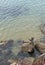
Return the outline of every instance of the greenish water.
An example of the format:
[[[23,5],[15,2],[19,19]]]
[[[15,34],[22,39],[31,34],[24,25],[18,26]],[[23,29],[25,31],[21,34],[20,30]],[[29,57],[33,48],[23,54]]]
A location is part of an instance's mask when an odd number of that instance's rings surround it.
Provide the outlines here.
[[[7,1],[3,0],[0,0],[0,40],[7,40],[11,39],[16,40],[14,41],[21,40],[27,40],[32,37],[36,38],[40,38],[42,35],[40,31],[39,26],[41,23],[45,22],[45,0],[41,1],[43,0],[34,0],[36,1],[32,0],[26,0],[28,1],[24,0],[17,0],[19,1],[15,0],[8,0],[10,1],[6,0]],[[16,42],[15,43],[15,44],[12,50],[15,52],[13,53],[17,53],[20,49],[18,44],[16,47]]]

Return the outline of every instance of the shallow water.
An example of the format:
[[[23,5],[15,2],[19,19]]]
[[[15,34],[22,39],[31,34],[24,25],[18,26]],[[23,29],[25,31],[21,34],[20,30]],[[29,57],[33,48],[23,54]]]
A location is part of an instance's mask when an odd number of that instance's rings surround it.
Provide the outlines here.
[[[45,22],[45,0],[41,1],[43,0],[34,0],[36,1],[32,0],[26,0],[28,1],[24,0],[5,0],[7,1],[3,0],[0,0],[0,40],[7,40],[12,39],[16,41],[25,39],[23,40],[27,40],[32,37],[37,38],[38,38],[42,37],[42,33],[40,31],[39,26],[40,24]],[[16,42],[15,43],[12,49],[14,53],[20,52],[19,51],[20,49],[19,44],[18,46],[19,43],[17,44],[18,43]],[[16,44],[18,45],[16,47]]]

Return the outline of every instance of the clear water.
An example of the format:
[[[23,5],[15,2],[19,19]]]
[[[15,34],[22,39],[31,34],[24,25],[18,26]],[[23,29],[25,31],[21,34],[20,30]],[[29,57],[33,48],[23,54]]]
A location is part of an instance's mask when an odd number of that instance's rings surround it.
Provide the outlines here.
[[[0,0],[0,40],[7,40],[12,39],[16,41],[19,40],[24,40],[22,39],[27,40],[32,37],[36,38],[40,38],[42,35],[40,31],[39,26],[41,23],[45,22],[45,0]],[[16,47],[16,43],[18,42],[15,42],[15,44],[13,48],[14,53],[17,53],[19,51],[19,47],[18,43]]]

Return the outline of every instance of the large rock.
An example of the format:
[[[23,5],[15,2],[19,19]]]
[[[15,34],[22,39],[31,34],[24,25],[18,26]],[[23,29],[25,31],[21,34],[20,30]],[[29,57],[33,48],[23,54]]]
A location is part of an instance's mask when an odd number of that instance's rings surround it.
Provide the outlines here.
[[[39,57],[34,60],[32,65],[45,65],[45,53],[39,56]]]
[[[11,65],[32,65],[34,60],[34,58],[30,57],[29,58],[19,59],[17,60],[19,61],[15,61],[10,64]]]
[[[9,64],[11,61],[11,64],[9,65],[32,65],[34,60],[34,58],[30,57],[27,58],[15,60],[8,60]]]
[[[34,60],[34,58],[30,57],[29,58],[25,58],[21,60],[21,58],[18,62],[18,65],[32,65]]]
[[[26,43],[22,44],[21,51],[24,52],[33,52],[34,50],[34,45],[30,42],[28,43]]]
[[[45,53],[45,43],[41,42],[40,40],[36,40],[35,42],[35,46],[37,50],[41,53]]]

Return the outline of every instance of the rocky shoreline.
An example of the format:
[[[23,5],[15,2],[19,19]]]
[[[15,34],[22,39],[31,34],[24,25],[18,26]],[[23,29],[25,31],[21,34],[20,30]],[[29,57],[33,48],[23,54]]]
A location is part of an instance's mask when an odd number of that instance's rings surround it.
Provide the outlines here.
[[[6,41],[5,43],[4,42],[1,42],[2,44],[0,44],[0,56],[2,56],[2,58],[0,59],[0,65],[44,65],[45,64],[45,43],[40,42],[39,40],[36,40],[34,41],[34,39],[33,40],[29,40],[29,42],[25,41],[25,42],[23,42],[23,44],[21,45],[21,50],[20,53],[28,53],[29,54],[29,57],[25,57],[21,59],[21,58],[14,58],[14,57],[12,59],[10,59],[10,56],[12,56],[13,53],[12,52],[11,49],[10,50],[11,46],[13,46],[14,41],[12,40]],[[34,55],[35,49],[37,49],[39,52],[40,53],[40,56],[36,58],[36,57],[30,56],[31,55],[33,54]],[[44,61],[43,61],[43,57],[42,56],[44,56]],[[44,63],[41,63],[42,60]],[[37,63],[40,62],[40,63]],[[5,60],[5,59],[7,59]],[[32,39],[32,38],[31,38]],[[33,42],[32,42],[33,41]]]
[[[18,53],[20,55],[21,52],[23,56],[27,56],[23,58],[17,58],[18,55],[15,57],[12,51],[11,48],[13,45],[14,44],[14,40],[7,40],[7,41],[2,41],[0,42],[0,65],[45,65],[45,42],[41,41],[41,39],[35,39],[35,38],[33,38],[33,37],[27,41],[24,41],[24,40],[22,41],[23,44],[21,45],[21,49],[20,52]],[[39,55],[37,57],[35,52],[35,49],[37,52],[39,52]],[[45,31],[44,31],[45,29],[43,30],[44,27],[43,28],[41,27],[41,30],[45,33]],[[29,56],[23,55],[26,54],[26,53],[29,54]],[[33,56],[34,54],[35,56]],[[21,43],[19,42],[19,43]],[[45,25],[44,25],[45,26]],[[38,54],[38,53],[37,53]]]

